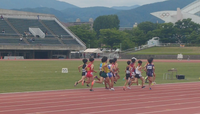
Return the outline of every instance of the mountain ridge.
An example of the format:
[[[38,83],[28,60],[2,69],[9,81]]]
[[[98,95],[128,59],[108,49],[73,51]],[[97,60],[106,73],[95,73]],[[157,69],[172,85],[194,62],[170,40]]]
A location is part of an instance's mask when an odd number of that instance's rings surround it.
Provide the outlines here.
[[[65,7],[65,9],[59,10],[58,10],[54,8],[45,7],[29,8],[25,8],[19,9],[15,8],[16,10],[23,11],[33,12],[40,13],[52,14],[59,18],[62,21],[66,23],[69,22],[75,22],[77,18],[81,18],[79,19],[83,22],[88,22],[89,19],[92,18],[95,20],[98,16],[105,15],[110,15],[114,14],[118,15],[118,16],[120,20],[120,26],[123,27],[134,27],[132,26],[136,23],[139,23],[147,21],[150,21],[156,23],[156,22],[163,23],[163,21],[152,15],[150,13],[159,11],[168,10],[175,10],[179,7],[180,8],[182,8],[186,6],[196,0],[188,0],[183,2],[182,0],[167,0],[167,1],[148,4],[138,7],[134,9],[126,10],[119,10],[111,8],[105,7],[89,7],[85,8],[73,7],[69,8]],[[54,0],[48,0],[51,1],[56,1]],[[28,1],[32,1],[34,0],[30,0]]]

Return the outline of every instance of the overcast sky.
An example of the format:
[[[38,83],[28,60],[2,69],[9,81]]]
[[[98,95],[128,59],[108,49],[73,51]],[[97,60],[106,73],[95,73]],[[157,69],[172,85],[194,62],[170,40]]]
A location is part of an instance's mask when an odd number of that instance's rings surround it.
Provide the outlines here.
[[[64,1],[71,4],[75,5],[79,7],[85,7],[100,6],[110,7],[115,6],[129,6],[138,5],[142,5],[151,3],[164,1],[166,0],[58,0],[60,1]]]

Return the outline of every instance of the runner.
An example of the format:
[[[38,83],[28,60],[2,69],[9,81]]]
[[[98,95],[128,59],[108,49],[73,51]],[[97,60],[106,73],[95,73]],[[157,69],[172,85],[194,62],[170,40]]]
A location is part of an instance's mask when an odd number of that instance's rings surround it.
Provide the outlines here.
[[[154,68],[153,75],[154,76],[153,79],[152,85],[156,84],[155,79],[156,77],[155,70]],[[145,70],[146,73],[145,82],[148,83],[147,81],[148,79],[147,71]],[[152,65],[154,65],[153,60],[155,59],[152,58],[148,58],[152,60]],[[147,62],[144,67],[145,69],[148,63],[148,59],[147,58]]]
[[[80,68],[82,68],[82,75],[81,73],[82,77],[79,81],[75,82],[74,87],[75,87],[80,83],[85,80],[87,72],[86,72],[85,68],[87,65],[88,60],[86,59],[84,59],[82,60],[83,64],[78,67],[79,72],[81,72]],[[87,86],[88,87],[89,87],[88,83]]]
[[[139,80],[135,81],[135,74],[136,76],[135,71],[136,68],[135,63],[137,59],[134,57],[131,59],[131,65],[130,63],[131,71],[131,77],[128,84],[129,85],[128,89],[131,89],[131,85],[134,83],[137,83],[138,86],[138,81]]]
[[[113,60],[109,60],[109,64],[108,67],[110,71],[111,72],[107,73],[107,77],[108,76],[110,80],[109,79],[110,83],[111,89],[114,90],[114,77],[113,76],[114,68],[115,64],[114,66],[114,61]],[[107,83],[107,82],[106,81],[106,83]]]
[[[94,79],[93,76],[93,72],[97,73],[96,72],[95,70],[94,72],[94,67],[93,62],[94,64],[94,58],[90,58],[89,61],[90,61],[88,65],[87,65],[85,69],[86,69],[87,73],[86,75],[87,79],[86,83],[89,84],[91,81],[92,83]],[[94,91],[92,89],[92,87],[91,85],[90,91]],[[83,80],[82,83],[83,84],[84,84]]]
[[[108,72],[109,74],[110,70],[108,69],[107,60],[108,58],[107,57],[103,57],[102,60],[102,71],[100,79],[100,81],[98,81],[94,80],[91,85],[91,90],[92,90],[94,83],[100,83],[100,84],[104,81],[104,77],[107,83],[108,81],[108,83],[110,90],[113,90],[110,85],[109,79],[107,75]]]
[[[149,82],[149,89],[152,90],[151,85],[152,87],[153,77],[154,74],[153,73],[155,69],[154,65],[152,64],[152,60],[154,60],[150,58],[149,60],[148,58],[148,63],[145,68],[146,69]]]
[[[131,62],[129,61],[127,61],[127,65],[128,65],[125,70],[126,76],[126,81],[124,85],[123,90],[126,90],[126,84],[127,86],[129,79],[130,81],[131,75],[131,64],[130,66]]]
[[[142,61],[140,60],[139,59],[138,64],[136,69],[135,82],[139,81],[138,80],[139,78],[142,82],[142,88],[145,88],[144,83],[144,78],[142,76],[142,71],[143,67],[140,65],[142,65]]]
[[[116,84],[116,83],[120,78],[119,73],[118,75],[119,71],[118,65],[117,61],[117,58],[115,58],[113,59],[115,67],[114,65],[115,69],[114,70],[114,75],[112,75],[116,78],[115,79],[114,83]]]

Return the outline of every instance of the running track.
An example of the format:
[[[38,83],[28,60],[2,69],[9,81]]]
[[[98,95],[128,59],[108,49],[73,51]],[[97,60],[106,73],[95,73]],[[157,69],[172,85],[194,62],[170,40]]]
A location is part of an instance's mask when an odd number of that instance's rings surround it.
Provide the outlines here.
[[[66,90],[54,91],[33,92],[19,93],[12,93],[0,94],[0,114],[103,114],[164,114],[200,114],[200,82],[193,82],[195,83],[168,84],[156,85],[152,86],[153,90],[149,90],[148,87],[142,89],[138,86],[133,86],[131,90],[123,91],[121,87],[115,87],[116,91],[110,91],[103,88],[94,88],[95,92],[90,92],[89,89]]]

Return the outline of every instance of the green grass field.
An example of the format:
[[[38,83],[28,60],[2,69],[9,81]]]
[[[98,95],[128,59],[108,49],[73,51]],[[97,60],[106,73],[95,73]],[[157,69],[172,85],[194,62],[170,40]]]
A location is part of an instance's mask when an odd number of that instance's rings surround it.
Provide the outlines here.
[[[146,49],[132,53],[129,54],[140,55],[176,55],[182,53],[184,55],[199,55],[200,53],[200,48],[198,47],[151,47],[153,48]]]
[[[83,62],[79,61],[74,61],[58,60],[52,61],[48,60],[50,61],[0,61],[1,72],[0,75],[0,93],[14,92],[35,91],[52,90],[73,89],[82,88],[86,88],[86,86],[82,86],[81,84],[76,87],[73,86],[75,81],[79,80],[81,77],[81,73],[79,73],[77,67]],[[200,64],[198,63],[163,63],[159,62],[157,63],[155,62],[157,78],[156,81],[158,83],[167,83],[184,82],[199,81],[199,72]],[[187,79],[185,80],[163,80],[163,73],[166,73],[169,68],[177,68],[178,70],[178,74],[183,74],[185,75]],[[117,62],[119,63],[120,71],[120,76],[122,77],[117,83],[115,86],[121,86],[125,83],[122,79],[125,75],[124,70],[126,66],[126,62]],[[66,74],[62,74],[61,72],[61,68],[68,68],[70,73]],[[95,61],[95,69],[98,70],[98,67],[100,62],[99,61]],[[96,83],[94,87],[103,87],[103,85],[97,84]],[[145,75],[144,71],[143,73],[143,77]]]

